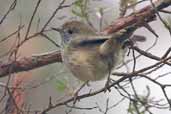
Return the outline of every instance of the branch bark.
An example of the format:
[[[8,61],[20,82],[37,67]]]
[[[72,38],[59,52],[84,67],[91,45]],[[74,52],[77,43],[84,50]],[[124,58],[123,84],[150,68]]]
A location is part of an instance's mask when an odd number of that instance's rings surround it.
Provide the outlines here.
[[[52,52],[47,54],[38,55],[29,57],[24,57],[20,59],[15,61],[1,62],[0,65],[0,77],[2,77],[6,76],[11,73],[15,73],[19,72],[26,71],[41,67],[42,66],[48,65],[56,62],[62,61],[62,60],[61,56],[60,51],[54,51],[56,52]]]
[[[62,62],[62,59],[59,51],[56,51],[51,53],[34,56],[28,57],[24,57],[20,59],[14,61],[0,62],[0,78],[3,77],[7,76],[9,74],[14,73],[31,70],[37,68],[48,65],[54,63],[58,62]],[[147,6],[134,13],[124,17],[120,18],[119,18],[116,20],[102,32],[105,34],[110,34],[118,31],[128,26],[132,25],[136,25],[140,27],[143,26],[143,23],[147,23],[155,20],[156,15],[156,9],[159,10],[163,9],[171,5],[171,0],[158,0],[161,2],[155,9],[150,5]]]

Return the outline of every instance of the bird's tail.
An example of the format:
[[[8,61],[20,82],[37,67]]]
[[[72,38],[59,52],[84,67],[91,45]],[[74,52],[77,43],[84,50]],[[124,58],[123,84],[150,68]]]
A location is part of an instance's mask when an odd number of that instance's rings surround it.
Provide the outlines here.
[[[119,43],[122,43],[128,40],[133,34],[137,28],[137,26],[129,26],[129,27],[122,29],[115,34],[114,35],[114,36]]]

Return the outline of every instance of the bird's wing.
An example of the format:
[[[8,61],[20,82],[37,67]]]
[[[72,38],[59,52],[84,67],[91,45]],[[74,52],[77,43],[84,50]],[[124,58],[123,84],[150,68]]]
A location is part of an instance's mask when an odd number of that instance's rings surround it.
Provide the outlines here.
[[[107,40],[111,38],[111,36],[79,36],[81,37],[85,37],[83,38],[78,38],[81,40],[77,40],[78,45],[85,46],[98,44],[102,44]]]
[[[82,46],[85,45],[101,44],[105,42],[107,40],[113,40],[116,44],[116,42],[122,44],[129,38],[131,37],[133,33],[136,29],[136,27],[128,27],[130,28],[123,29],[113,34],[109,35],[104,35],[106,36],[102,35],[91,35],[93,36],[87,35],[87,36],[84,34],[85,35],[81,35],[77,38],[80,40],[77,40],[77,43]],[[110,42],[112,41],[107,41]]]

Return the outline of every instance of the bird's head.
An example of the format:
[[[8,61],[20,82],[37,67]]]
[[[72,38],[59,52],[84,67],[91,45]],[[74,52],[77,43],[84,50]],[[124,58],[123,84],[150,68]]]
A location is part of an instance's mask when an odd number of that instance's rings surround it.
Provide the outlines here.
[[[60,33],[62,40],[62,44],[65,44],[63,45],[67,44],[73,40],[77,38],[81,35],[89,35],[94,34],[94,32],[91,27],[82,22],[78,21],[69,21],[71,22],[67,22],[63,24],[61,28],[57,30],[57,28],[56,30]],[[55,28],[53,28],[54,29],[55,31]],[[82,38],[84,37],[79,37]]]

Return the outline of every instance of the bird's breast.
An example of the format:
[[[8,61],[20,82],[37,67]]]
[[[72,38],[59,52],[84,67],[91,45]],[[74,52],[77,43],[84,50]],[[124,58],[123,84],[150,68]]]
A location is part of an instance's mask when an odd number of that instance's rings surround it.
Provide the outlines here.
[[[77,49],[72,50],[68,49],[64,50],[63,54],[63,58],[64,62],[73,74],[75,76],[81,80],[85,81],[89,80],[93,80],[94,81],[99,80],[105,77],[106,73],[108,72],[108,68],[107,63],[103,59],[99,53],[97,47],[95,47],[88,49],[89,48]]]

